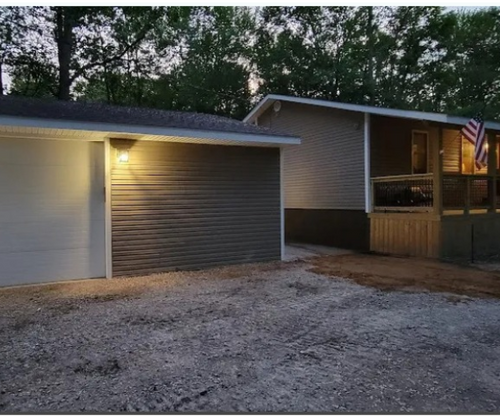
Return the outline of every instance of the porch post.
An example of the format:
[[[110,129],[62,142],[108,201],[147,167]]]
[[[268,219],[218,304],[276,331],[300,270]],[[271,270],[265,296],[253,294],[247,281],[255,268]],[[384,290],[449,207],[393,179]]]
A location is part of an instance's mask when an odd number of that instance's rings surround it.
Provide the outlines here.
[[[488,134],[488,160],[487,173],[489,177],[489,187],[490,205],[488,209],[489,212],[496,212],[497,204],[497,157],[498,159],[497,150],[497,144],[496,135],[490,131]]]
[[[433,170],[433,213],[436,215],[441,215],[443,211],[442,202],[442,194],[443,172],[443,129],[439,125],[438,130],[437,140],[434,140],[432,144]]]

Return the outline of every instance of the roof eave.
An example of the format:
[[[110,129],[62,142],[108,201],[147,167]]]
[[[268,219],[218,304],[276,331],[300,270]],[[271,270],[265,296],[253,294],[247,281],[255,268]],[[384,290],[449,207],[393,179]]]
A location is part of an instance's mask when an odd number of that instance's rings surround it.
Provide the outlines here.
[[[225,140],[233,142],[239,142],[274,145],[279,146],[300,144],[300,139],[296,137],[273,135],[231,132],[211,130],[176,128],[121,124],[94,122],[88,122],[72,121],[53,119],[31,118],[11,116],[0,116],[0,126],[18,126],[47,129],[72,130],[107,132],[110,134],[134,134],[147,135],[168,136],[186,138],[210,139]]]
[[[372,106],[343,103],[336,102],[318,99],[312,99],[289,96],[270,94],[260,101],[243,120],[245,122],[252,122],[270,107],[274,101],[286,101],[296,103],[337,109],[341,110],[365,113],[391,117],[430,121],[440,123],[454,125],[465,125],[469,120],[469,118],[455,116],[439,113],[435,113],[407,110],[381,108]],[[500,122],[485,121],[485,128],[493,130],[500,131]]]

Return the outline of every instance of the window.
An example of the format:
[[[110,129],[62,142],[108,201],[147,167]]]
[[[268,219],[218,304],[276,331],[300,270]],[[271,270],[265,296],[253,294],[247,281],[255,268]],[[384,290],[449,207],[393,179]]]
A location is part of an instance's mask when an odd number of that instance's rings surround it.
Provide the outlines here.
[[[496,137],[497,147],[497,151],[496,155],[497,161],[497,170],[500,170],[500,136],[498,136]]]
[[[475,146],[462,135],[461,134],[462,142],[462,155],[461,174],[485,174],[487,171],[487,167],[481,168],[483,169],[478,169],[475,164]],[[497,163],[498,166],[498,160]]]
[[[475,166],[474,155],[475,149],[473,144],[462,135],[462,159],[461,174],[475,174]]]
[[[420,131],[412,131],[412,174],[423,174],[428,172],[428,132]]]

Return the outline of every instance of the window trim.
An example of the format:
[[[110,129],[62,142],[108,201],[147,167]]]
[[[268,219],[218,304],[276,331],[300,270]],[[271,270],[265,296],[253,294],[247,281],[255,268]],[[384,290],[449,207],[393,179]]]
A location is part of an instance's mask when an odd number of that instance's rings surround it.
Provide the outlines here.
[[[424,134],[426,135],[426,173],[430,173],[430,158],[429,147],[430,149],[429,131],[427,130],[412,129],[411,144],[411,169],[412,175],[415,175],[414,171],[413,156],[413,151],[414,135],[415,133]]]

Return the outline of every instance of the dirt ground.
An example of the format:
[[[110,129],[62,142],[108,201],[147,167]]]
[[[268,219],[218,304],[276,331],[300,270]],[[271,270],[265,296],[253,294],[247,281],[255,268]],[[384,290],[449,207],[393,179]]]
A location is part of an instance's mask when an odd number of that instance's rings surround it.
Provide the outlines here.
[[[425,290],[433,292],[444,292],[475,297],[487,297],[500,298],[500,272],[488,271],[430,260],[387,256],[349,254],[338,256],[324,256],[316,257],[310,261],[314,266],[312,271],[321,274],[348,278],[361,285],[369,286],[383,290]]]
[[[250,265],[195,272],[165,274],[144,278],[87,281],[0,290],[0,413],[13,412],[202,411],[321,412],[349,411],[354,412],[500,412],[500,301],[495,298],[496,274],[431,262],[359,255],[313,257],[304,261]],[[405,285],[395,281],[400,276]]]

